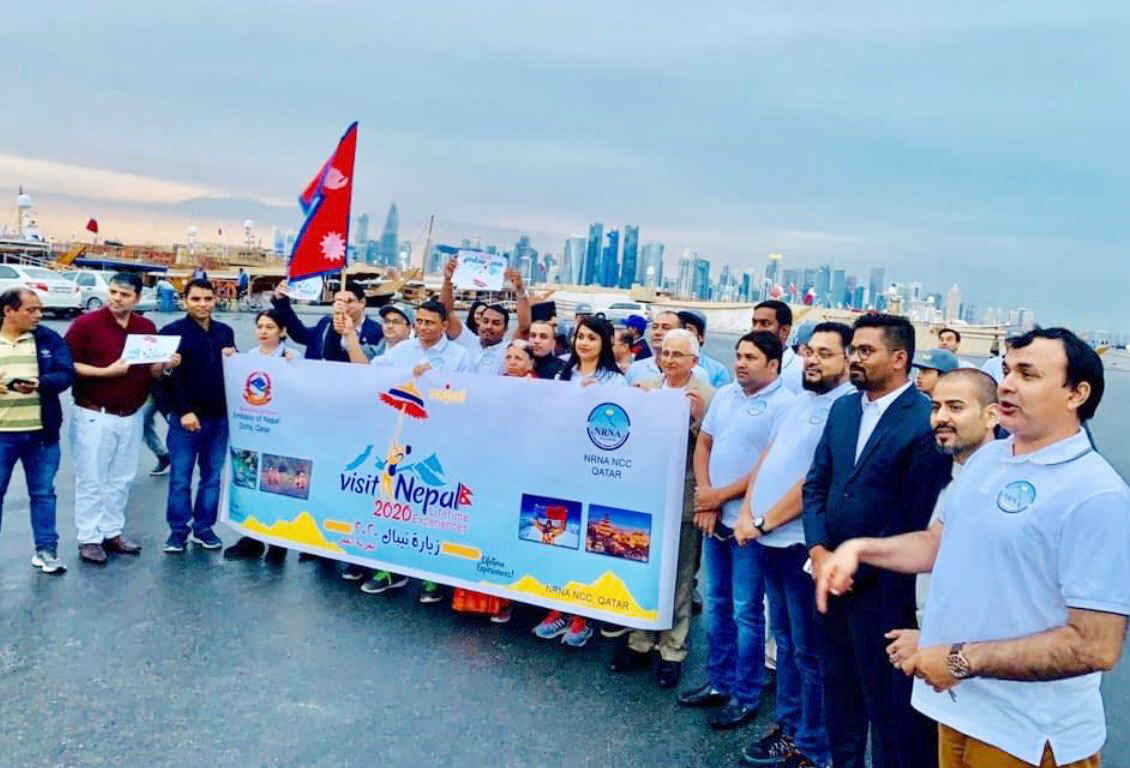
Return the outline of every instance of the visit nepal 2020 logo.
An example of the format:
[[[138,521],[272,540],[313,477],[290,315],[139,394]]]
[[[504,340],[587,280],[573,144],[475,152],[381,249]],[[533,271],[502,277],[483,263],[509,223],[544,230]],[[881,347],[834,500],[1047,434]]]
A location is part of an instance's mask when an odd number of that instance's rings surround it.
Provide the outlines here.
[[[345,466],[340,474],[340,490],[357,494],[382,498],[396,504],[396,519],[409,520],[417,512],[421,515],[455,511],[472,505],[472,489],[461,482],[448,480],[438,455],[433,452],[421,461],[411,460],[413,448],[407,441],[401,442],[401,434],[405,419],[426,420],[428,416],[424,400],[411,381],[381,393],[380,401],[398,412],[396,425],[388,447],[382,456],[373,444],[366,445],[360,454]]]

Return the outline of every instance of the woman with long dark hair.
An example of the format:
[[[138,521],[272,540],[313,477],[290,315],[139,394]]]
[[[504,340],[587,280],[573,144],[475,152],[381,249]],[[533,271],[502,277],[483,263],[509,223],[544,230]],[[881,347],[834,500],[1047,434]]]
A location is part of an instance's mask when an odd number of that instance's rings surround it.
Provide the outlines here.
[[[588,316],[579,319],[573,337],[571,354],[565,366],[557,376],[557,380],[568,381],[580,387],[597,386],[629,386],[616,361],[613,346],[614,329],[610,322],[600,317]]]
[[[476,299],[470,306],[464,324],[473,334],[477,335],[479,322],[483,313],[488,305],[487,303]]]

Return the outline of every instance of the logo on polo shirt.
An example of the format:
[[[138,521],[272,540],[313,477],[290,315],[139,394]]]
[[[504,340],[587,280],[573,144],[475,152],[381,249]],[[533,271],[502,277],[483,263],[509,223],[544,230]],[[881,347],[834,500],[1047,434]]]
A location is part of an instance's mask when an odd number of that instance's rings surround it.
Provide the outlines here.
[[[997,496],[997,505],[1002,511],[1012,514],[1021,512],[1031,506],[1036,497],[1036,489],[1029,481],[1015,481],[1005,486]]]
[[[767,409],[767,402],[761,398],[755,398],[749,405],[747,409],[747,413],[752,416],[758,416],[764,413]]]
[[[587,431],[590,441],[597,447],[603,450],[610,451],[620,448],[627,440],[630,434],[630,420],[626,411],[616,403],[603,403],[596,406],[590,413],[587,420]]]
[[[272,395],[272,385],[270,376],[266,373],[261,371],[253,371],[247,377],[243,392],[243,399],[251,406],[263,406],[270,402]]]

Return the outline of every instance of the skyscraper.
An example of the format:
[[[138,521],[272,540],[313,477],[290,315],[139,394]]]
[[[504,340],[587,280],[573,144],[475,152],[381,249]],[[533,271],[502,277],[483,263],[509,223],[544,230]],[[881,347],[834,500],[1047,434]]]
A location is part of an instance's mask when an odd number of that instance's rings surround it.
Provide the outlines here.
[[[815,304],[827,306],[829,303],[829,296],[831,284],[831,266],[826,264],[820,266],[816,274],[815,287]]]
[[[880,310],[885,309],[880,303],[886,289],[884,273],[884,268],[879,267],[871,269],[868,287],[869,301],[874,308]]]
[[[582,284],[582,276],[585,262],[586,244],[586,238],[581,235],[571,235],[566,239],[561,268],[561,281],[564,283],[578,285]]]
[[[606,287],[615,287],[618,281],[619,273],[619,230],[613,229],[607,233],[607,244],[604,248],[601,267],[601,277],[600,284]]]
[[[946,323],[961,319],[961,308],[962,298],[960,289],[956,282],[947,293],[945,298],[944,317]]]
[[[597,222],[590,225],[581,283],[585,285],[591,285],[598,282],[601,275],[600,269],[601,265],[601,248],[603,241],[603,223]]]
[[[379,254],[380,263],[385,266],[396,266],[398,259],[398,207],[394,201],[390,206],[381,236]]]
[[[510,265],[518,270],[518,271],[527,282],[533,282],[538,272],[537,257],[537,251],[530,246],[530,236],[522,235],[515,246],[511,256]]]
[[[676,282],[676,295],[680,298],[693,298],[694,269],[695,261],[697,255],[688,250],[685,250],[679,261],[679,265],[678,274]]]
[[[699,258],[696,253],[693,266],[692,291],[692,295],[695,299],[702,300],[709,300],[711,296],[710,273],[710,261],[704,258]]]
[[[637,278],[638,270],[638,244],[639,226],[626,225],[624,229],[624,238],[623,253],[619,283],[619,288],[631,288],[634,282],[639,282]]]
[[[663,259],[664,245],[660,243],[647,243],[642,249],[640,261],[642,276],[639,282],[643,285],[650,287],[663,287]]]
[[[369,215],[363,212],[358,218],[357,228],[355,233],[356,241],[359,250],[364,251],[368,240]]]
[[[829,306],[834,307],[846,306],[850,304],[850,300],[845,298],[846,286],[846,275],[845,270],[838,269],[833,271],[831,281]]]

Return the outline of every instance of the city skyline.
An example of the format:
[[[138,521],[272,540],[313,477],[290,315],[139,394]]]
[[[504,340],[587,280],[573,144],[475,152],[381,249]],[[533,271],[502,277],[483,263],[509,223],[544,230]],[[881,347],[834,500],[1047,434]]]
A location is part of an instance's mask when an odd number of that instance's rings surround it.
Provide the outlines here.
[[[295,198],[350,120],[360,120],[355,215],[368,211],[375,229],[390,199],[400,203],[400,237],[412,238],[435,212],[438,241],[454,242],[473,236],[509,246],[525,233],[539,251],[561,254],[564,239],[594,221],[640,230],[637,275],[645,243],[664,243],[667,273],[687,249],[739,274],[778,251],[795,265],[830,264],[862,279],[874,265],[945,292],[955,281],[975,304],[1033,307],[1043,322],[1125,331],[1121,281],[1094,277],[1121,272],[1128,240],[1122,220],[1130,190],[1130,164],[1120,146],[1128,124],[1123,43],[1130,15],[1120,4],[1087,2],[1049,6],[1006,0],[988,7],[966,1],[891,9],[888,5],[783,7],[720,2],[710,12],[662,2],[646,15],[634,4],[585,2],[539,9],[508,1],[488,8],[441,1],[425,11],[411,6],[234,6],[204,1],[148,14],[141,3],[114,0],[97,8],[64,1],[65,26],[27,5],[10,8],[0,36],[0,60],[9,72],[7,103],[25,105],[18,118],[0,122],[0,215],[19,183],[35,198],[45,233],[66,239],[96,216],[108,235],[135,242],[179,240],[190,223],[204,235],[254,219],[262,231],[297,227]],[[370,56],[368,29],[382,29],[382,56]],[[316,39],[326,40],[326,55],[294,56]]]

